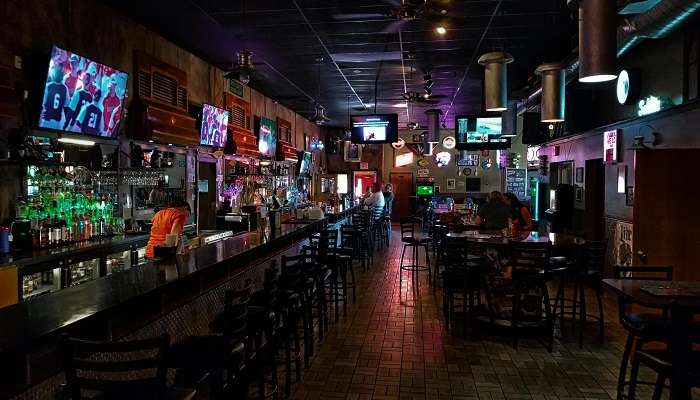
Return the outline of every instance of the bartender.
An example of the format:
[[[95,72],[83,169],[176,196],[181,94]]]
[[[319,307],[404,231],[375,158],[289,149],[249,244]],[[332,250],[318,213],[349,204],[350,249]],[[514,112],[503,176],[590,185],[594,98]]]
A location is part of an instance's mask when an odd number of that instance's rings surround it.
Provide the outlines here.
[[[150,233],[150,237],[146,249],[146,257],[151,258],[154,256],[154,247],[159,246],[164,244],[166,239],[166,234],[173,234],[178,235],[178,239],[183,234],[184,226],[191,213],[191,209],[189,203],[182,199],[175,199],[169,207],[162,209],[156,213],[152,220],[152,225]]]

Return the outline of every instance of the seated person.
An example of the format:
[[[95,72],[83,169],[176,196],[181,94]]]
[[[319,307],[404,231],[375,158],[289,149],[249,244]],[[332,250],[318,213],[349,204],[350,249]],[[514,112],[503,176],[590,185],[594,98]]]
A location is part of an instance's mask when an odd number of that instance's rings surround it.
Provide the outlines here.
[[[476,220],[476,224],[483,228],[491,230],[500,230],[508,227],[508,220],[512,214],[511,209],[505,201],[502,194],[498,191],[492,191],[489,195],[485,204],[480,207]]]
[[[375,182],[372,187],[372,194],[364,200],[364,205],[368,207],[379,207],[383,209],[385,205],[385,199],[382,190],[382,186],[379,182]]]

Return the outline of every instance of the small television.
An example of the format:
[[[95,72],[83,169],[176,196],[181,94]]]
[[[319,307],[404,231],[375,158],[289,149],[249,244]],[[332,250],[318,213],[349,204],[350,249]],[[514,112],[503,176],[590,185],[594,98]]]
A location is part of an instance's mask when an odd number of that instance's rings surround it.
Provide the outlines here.
[[[434,194],[434,189],[435,189],[434,185],[424,185],[420,184],[416,186],[416,195],[419,197],[426,197],[433,196]]]
[[[351,116],[351,142],[355,144],[379,144],[394,143],[398,141],[398,114],[375,114],[373,115],[355,115]]]
[[[227,132],[229,113],[228,111],[205,103],[202,108],[202,113],[200,131],[200,144],[205,146],[224,147],[227,139]]]
[[[109,138],[116,138],[119,130],[127,87],[128,74],[63,49],[53,46],[48,68],[47,80],[44,86],[37,127],[48,129]]]
[[[257,118],[258,145],[258,149],[260,152],[262,157],[269,158],[276,158],[277,142],[277,136],[276,121],[263,117]]]
[[[303,175],[309,173],[312,160],[312,156],[311,152],[305,151],[299,153],[299,160],[297,164],[297,176]]]
[[[502,137],[502,117],[491,115],[475,115],[471,116],[457,116],[455,119],[455,135],[457,139],[456,149],[460,150],[487,150],[506,149],[510,147],[510,138],[506,137]]]

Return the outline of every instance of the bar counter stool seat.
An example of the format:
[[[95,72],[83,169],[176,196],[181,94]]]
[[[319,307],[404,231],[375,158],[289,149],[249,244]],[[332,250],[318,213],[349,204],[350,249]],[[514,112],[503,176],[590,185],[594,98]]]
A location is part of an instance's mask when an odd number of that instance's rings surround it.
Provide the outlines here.
[[[432,280],[431,266],[430,261],[430,249],[432,245],[432,239],[428,237],[417,236],[415,231],[416,217],[406,217],[400,219],[401,239],[403,246],[399,268],[399,286],[401,289],[402,281],[403,271],[409,271],[413,276],[413,283],[418,288],[418,273],[425,271],[428,273],[428,283],[430,284]],[[424,265],[419,262],[419,249],[424,249],[426,264]],[[405,264],[405,257],[407,248],[411,250],[411,264]]]

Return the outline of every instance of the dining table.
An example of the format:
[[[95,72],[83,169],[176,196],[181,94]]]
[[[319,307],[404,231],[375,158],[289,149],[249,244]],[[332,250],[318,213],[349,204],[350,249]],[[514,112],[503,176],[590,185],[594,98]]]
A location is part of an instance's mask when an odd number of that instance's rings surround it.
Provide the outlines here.
[[[604,285],[620,296],[631,302],[647,307],[664,309],[670,311],[670,328],[668,342],[668,349],[672,366],[670,380],[670,399],[675,400],[686,400],[691,399],[691,387],[688,375],[689,362],[692,349],[691,330],[691,324],[696,314],[700,312],[700,282],[694,281],[661,281],[618,279],[603,279]]]
[[[496,247],[502,246],[506,246],[513,242],[528,243],[551,243],[553,247],[574,246],[579,246],[585,244],[584,239],[574,235],[562,233],[541,233],[534,231],[520,231],[512,235],[504,235],[502,230],[467,230],[460,232],[451,231],[447,233],[447,238],[463,238],[469,242]]]

